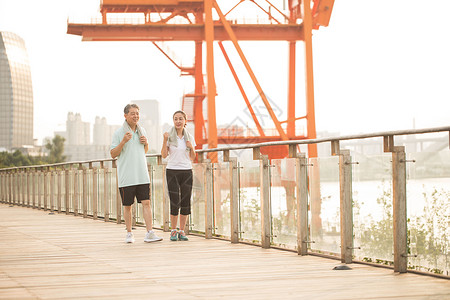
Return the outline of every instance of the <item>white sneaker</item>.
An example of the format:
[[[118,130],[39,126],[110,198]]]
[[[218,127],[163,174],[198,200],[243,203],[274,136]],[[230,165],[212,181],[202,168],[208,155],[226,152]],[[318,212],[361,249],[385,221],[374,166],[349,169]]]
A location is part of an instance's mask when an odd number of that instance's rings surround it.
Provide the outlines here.
[[[135,241],[134,236],[132,232],[127,232],[127,235],[125,241],[127,243],[134,243]]]
[[[160,241],[164,239],[160,237],[159,237],[155,234],[153,230],[149,230],[151,231],[148,231],[145,237],[144,242],[149,242],[147,243],[151,242]]]

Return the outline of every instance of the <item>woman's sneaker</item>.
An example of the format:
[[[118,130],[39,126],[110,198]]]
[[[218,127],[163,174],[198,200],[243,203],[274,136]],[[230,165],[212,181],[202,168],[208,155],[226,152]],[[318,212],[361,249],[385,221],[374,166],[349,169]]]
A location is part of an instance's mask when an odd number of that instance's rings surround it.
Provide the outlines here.
[[[178,233],[178,240],[181,241],[188,241],[188,239],[183,230],[180,230]]]
[[[178,231],[176,229],[172,229],[174,230],[171,230],[170,237],[170,241],[177,241],[178,239]]]

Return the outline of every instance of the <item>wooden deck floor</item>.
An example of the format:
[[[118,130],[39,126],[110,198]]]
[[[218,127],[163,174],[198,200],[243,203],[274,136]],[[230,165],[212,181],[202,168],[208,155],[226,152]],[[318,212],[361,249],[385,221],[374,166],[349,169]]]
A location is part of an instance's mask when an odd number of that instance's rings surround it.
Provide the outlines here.
[[[170,242],[168,233],[158,232],[165,239],[161,242],[147,244],[143,242],[145,231],[142,227],[135,230],[136,244],[124,244],[125,231],[123,225],[61,214],[50,215],[45,211],[0,204],[0,299],[219,299],[443,299],[450,299],[450,280],[412,274],[396,274],[391,270],[352,263],[352,270],[342,271],[331,270],[340,262],[313,256],[300,257],[291,252],[262,248],[191,236],[189,242]]]

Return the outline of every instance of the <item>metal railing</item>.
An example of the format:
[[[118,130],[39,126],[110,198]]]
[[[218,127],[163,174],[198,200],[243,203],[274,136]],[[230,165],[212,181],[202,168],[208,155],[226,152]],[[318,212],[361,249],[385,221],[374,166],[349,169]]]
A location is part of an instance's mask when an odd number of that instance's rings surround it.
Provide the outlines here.
[[[194,177],[192,207],[187,231],[210,238],[223,238],[235,243],[241,242],[257,244],[264,248],[275,247],[295,251],[300,255],[326,255],[340,259],[342,263],[362,262],[393,266],[394,272],[424,271],[448,278],[450,269],[449,255],[450,167],[450,152],[447,147],[439,152],[406,153],[405,146],[397,145],[394,138],[404,135],[450,133],[449,127],[396,131],[306,140],[285,141],[224,147],[215,149],[197,150],[198,161],[193,168]],[[0,169],[0,195],[2,203],[41,209],[54,213],[64,213],[123,223],[121,199],[118,192],[115,160],[108,159]],[[165,164],[159,155],[148,155],[154,222],[154,226],[169,231],[169,204],[165,176]],[[345,140],[379,139],[385,154],[365,155],[344,147]],[[299,151],[299,145],[330,143],[330,156],[309,157]],[[261,155],[261,147],[284,146],[289,147],[289,158],[269,160],[266,155]],[[140,206],[133,206],[133,225],[144,224]],[[251,151],[254,160],[239,160],[231,155],[237,151]],[[221,151],[221,160],[215,163],[204,157]],[[409,167],[414,160],[419,167]],[[423,190],[416,190],[418,185],[423,185]],[[417,195],[423,195],[422,199],[417,200]],[[428,184],[432,190],[425,190]]]

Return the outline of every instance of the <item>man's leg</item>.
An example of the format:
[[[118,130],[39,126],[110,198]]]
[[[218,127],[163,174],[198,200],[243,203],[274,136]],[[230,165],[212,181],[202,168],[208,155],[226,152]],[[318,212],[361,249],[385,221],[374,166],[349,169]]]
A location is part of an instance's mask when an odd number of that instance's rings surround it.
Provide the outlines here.
[[[131,206],[123,206],[124,210],[124,216],[126,228],[127,232],[131,232],[132,230],[132,219]]]
[[[148,231],[152,230],[153,226],[152,221],[152,215],[151,204],[150,200],[142,200],[141,203],[142,203],[143,211],[143,215],[146,226],[147,231]]]

